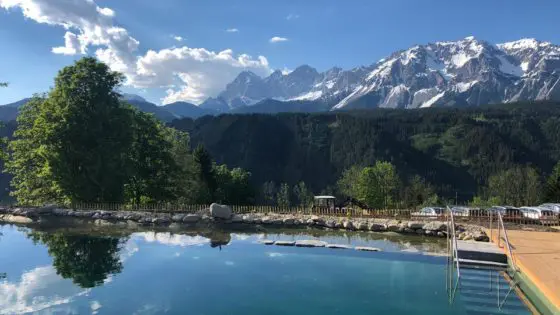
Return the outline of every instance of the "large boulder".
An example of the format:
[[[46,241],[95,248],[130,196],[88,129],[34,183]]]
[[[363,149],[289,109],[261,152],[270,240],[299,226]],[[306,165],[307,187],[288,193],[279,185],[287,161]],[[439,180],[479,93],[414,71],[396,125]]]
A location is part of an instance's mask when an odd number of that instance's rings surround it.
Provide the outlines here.
[[[182,222],[185,216],[184,214],[176,214],[172,216],[171,219],[174,222]]]
[[[232,215],[232,210],[229,206],[217,204],[218,203],[212,203],[210,207],[210,213],[212,217],[220,219],[230,219]]]
[[[387,225],[387,230],[390,231],[397,232],[401,230],[400,223],[397,221],[390,221]]]
[[[231,219],[231,222],[234,223],[243,223],[243,216],[239,215],[233,215]]]
[[[447,229],[447,225],[445,222],[437,221],[432,221],[427,223],[426,223],[423,228],[423,229],[427,230],[436,231],[446,231]]]
[[[473,233],[473,238],[475,241],[484,242],[489,242],[489,238],[486,234],[486,233],[482,231],[478,231]]]
[[[360,221],[356,222],[355,226],[357,230],[360,230],[365,231],[369,229],[368,227],[368,223],[365,221]]]
[[[26,224],[31,223],[34,221],[32,219],[27,217],[15,215],[7,214],[5,215],[0,215],[0,222],[12,223],[21,224]]]
[[[424,223],[420,222],[410,221],[412,222],[408,222],[407,227],[414,230],[418,229],[422,229],[424,227]]]
[[[201,216],[197,214],[188,214],[183,217],[182,222],[187,223],[195,223],[201,220]]]
[[[371,223],[368,225],[368,229],[372,231],[385,231],[387,230],[387,226],[385,224],[379,223]]]
[[[353,223],[350,221],[344,221],[343,224],[344,229],[350,230],[354,230],[355,229]]]

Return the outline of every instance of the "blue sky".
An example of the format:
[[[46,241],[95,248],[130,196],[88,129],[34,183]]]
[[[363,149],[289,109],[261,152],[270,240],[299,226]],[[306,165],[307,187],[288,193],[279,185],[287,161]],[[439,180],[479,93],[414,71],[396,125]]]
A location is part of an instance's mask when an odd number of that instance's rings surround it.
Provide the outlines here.
[[[123,90],[141,95],[156,103],[184,100],[199,103],[207,97],[216,95],[239,72],[247,68],[263,76],[275,69],[293,69],[302,64],[308,64],[322,71],[334,66],[345,68],[371,64],[396,50],[405,49],[416,44],[448,40],[456,40],[472,35],[479,39],[497,43],[529,37],[560,44],[560,19],[556,16],[560,9],[560,1],[484,0],[455,1],[445,0],[305,0],[107,0],[0,0],[0,81],[9,81],[10,87],[0,91],[0,104],[12,102],[37,92],[47,91],[59,69],[85,54],[95,55],[127,75],[128,81]],[[270,42],[272,37],[283,37],[285,41]]]

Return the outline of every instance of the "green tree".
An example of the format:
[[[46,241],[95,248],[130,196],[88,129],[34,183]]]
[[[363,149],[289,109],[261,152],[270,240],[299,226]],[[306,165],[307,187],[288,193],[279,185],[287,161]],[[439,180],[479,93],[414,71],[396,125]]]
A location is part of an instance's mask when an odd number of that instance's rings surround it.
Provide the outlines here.
[[[112,274],[120,273],[122,270],[122,264],[120,260],[119,251],[122,243],[118,238],[99,236],[70,235],[59,233],[50,234],[52,233],[31,232],[30,237],[33,241],[43,243],[47,246],[49,255],[53,258],[53,265],[59,275],[63,277],[72,279],[74,283],[83,288],[91,288],[103,284],[106,279]]]
[[[560,202],[560,162],[558,162],[554,168],[552,172],[548,178],[545,185],[544,197],[547,202]]]
[[[131,108],[130,113],[132,116],[132,145],[128,152],[127,170],[127,182],[125,186],[126,198],[134,203],[172,201],[177,200],[179,196],[175,180],[178,176],[184,176],[184,170],[179,167],[177,160],[179,157],[174,154],[173,149],[174,144],[169,138],[167,128],[151,114],[147,114]]]
[[[433,188],[425,179],[418,175],[414,175],[409,181],[408,185],[404,189],[402,196],[402,200],[405,206],[409,208],[416,208],[422,206],[432,205],[436,205],[438,198]],[[435,199],[436,203],[433,203]]]
[[[498,205],[500,205],[504,204],[500,199],[499,197],[491,197],[487,199],[485,199],[479,196],[474,196],[473,199],[469,204],[470,207],[481,208],[486,208]]]
[[[44,198],[50,195],[57,200],[100,202],[108,201],[113,202],[122,200],[127,179],[126,168],[126,157],[131,145],[130,116],[127,108],[121,106],[118,95],[115,91],[123,80],[123,75],[113,72],[104,64],[91,57],[86,57],[77,61],[74,65],[63,68],[55,79],[55,86],[44,99],[36,99],[21,113],[14,143],[11,147],[12,155],[8,167],[14,176],[14,194],[20,202],[28,200],[39,202],[52,202],[52,198]]]
[[[521,167],[517,166],[512,168],[502,171],[490,176],[488,183],[488,195],[491,197],[496,197],[504,204],[516,206],[531,205],[537,204],[540,200],[541,184],[539,176],[535,169],[528,167]]]
[[[187,204],[196,202],[197,185],[196,170],[193,156],[190,151],[190,138],[188,133],[177,130],[173,128],[166,127],[163,130],[166,141],[171,144],[171,148],[170,152],[176,168],[176,171],[171,173],[170,184],[173,189],[179,203]]]
[[[276,200],[277,189],[276,184],[272,181],[268,181],[263,184],[261,193],[262,195],[262,199],[266,205],[274,205]]]
[[[254,190],[250,183],[251,173],[241,168],[233,168],[230,173],[232,186],[231,187],[231,197],[230,202],[231,204],[242,205],[250,204],[254,202],[254,197],[255,195]]]
[[[362,171],[362,168],[356,165],[355,165],[343,171],[341,178],[338,180],[337,185],[340,192],[345,195],[350,197],[357,198],[358,194],[358,187],[357,183]]]
[[[372,167],[366,167],[361,172],[357,182],[357,199],[367,204],[368,206],[376,208],[386,208],[391,204],[394,197],[394,194],[398,186],[398,178],[394,167],[391,163],[379,161]]]
[[[288,184],[283,182],[280,186],[276,196],[276,201],[278,206],[283,207],[289,207],[291,204],[290,199],[290,188]]]
[[[217,184],[217,188],[215,196],[217,202],[236,205],[243,205],[252,203],[254,200],[254,193],[250,183],[250,173],[240,168],[236,168],[229,170],[226,165],[214,166],[214,172]]]
[[[213,202],[215,191],[216,193],[217,185],[216,177],[214,173],[214,168],[212,159],[209,153],[203,145],[198,145],[194,151],[193,156],[195,164],[197,178],[199,182],[198,197],[198,202],[205,203]]]
[[[293,193],[295,197],[296,201],[299,206],[308,206],[312,204],[313,202],[313,195],[307,188],[304,182],[302,181],[293,187]]]
[[[7,137],[1,137],[0,140],[0,161],[5,161],[7,158],[8,157],[7,152],[7,147],[9,142]],[[8,85],[8,83],[4,82],[0,82],[0,87],[7,87]],[[0,128],[4,127],[4,125],[0,123]]]
[[[56,180],[53,171],[48,162],[48,158],[46,142],[44,135],[40,128],[36,128],[36,122],[42,109],[45,98],[40,96],[35,96],[29,102],[22,106],[19,116],[17,117],[18,127],[14,133],[15,139],[9,143],[9,158],[6,163],[6,171],[13,175],[11,183],[13,190],[11,193],[17,199],[20,204],[37,205],[46,202],[54,202],[63,203],[69,201],[68,197],[62,189]]]

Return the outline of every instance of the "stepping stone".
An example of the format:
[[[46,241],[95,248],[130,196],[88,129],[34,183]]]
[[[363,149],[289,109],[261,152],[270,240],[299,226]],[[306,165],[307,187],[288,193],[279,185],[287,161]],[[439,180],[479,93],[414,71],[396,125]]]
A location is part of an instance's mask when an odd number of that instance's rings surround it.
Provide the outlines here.
[[[376,252],[381,250],[379,248],[369,247],[363,247],[359,246],[354,248],[356,249],[354,250],[363,251],[369,251]]]
[[[273,244],[280,246],[293,246],[295,245],[295,241],[277,241]]]
[[[295,242],[295,246],[298,247],[324,247],[328,244],[326,242],[315,240],[300,240]]]
[[[327,248],[336,249],[352,249],[352,247],[347,245],[335,244],[327,244],[326,246]]]

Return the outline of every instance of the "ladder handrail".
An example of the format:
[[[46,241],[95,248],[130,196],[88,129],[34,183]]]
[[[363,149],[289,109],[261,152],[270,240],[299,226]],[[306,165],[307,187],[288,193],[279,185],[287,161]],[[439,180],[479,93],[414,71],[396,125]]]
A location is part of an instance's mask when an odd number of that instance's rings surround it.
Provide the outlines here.
[[[460,273],[460,267],[458,253],[458,247],[453,214],[448,205],[447,208],[447,230],[448,262],[451,261],[451,269],[454,263],[456,264],[457,274],[457,278],[454,285],[452,285],[452,271],[447,274],[449,282],[447,285],[449,292],[449,302],[452,303],[455,297],[455,293],[459,286],[461,274]]]
[[[452,231],[452,235],[453,249],[455,257],[456,262],[458,281],[460,278],[460,270],[459,263],[457,238],[456,235],[454,218],[453,213],[449,207],[448,205],[447,209],[450,214],[451,223]]]
[[[500,212],[498,210],[498,236],[497,234],[498,242],[498,247],[501,247],[500,242],[501,244],[501,232],[500,234],[501,229],[503,229],[505,238],[505,242],[511,259],[511,262],[515,272],[517,272],[518,271],[513,254],[506,229],[505,228],[502,216]]]

